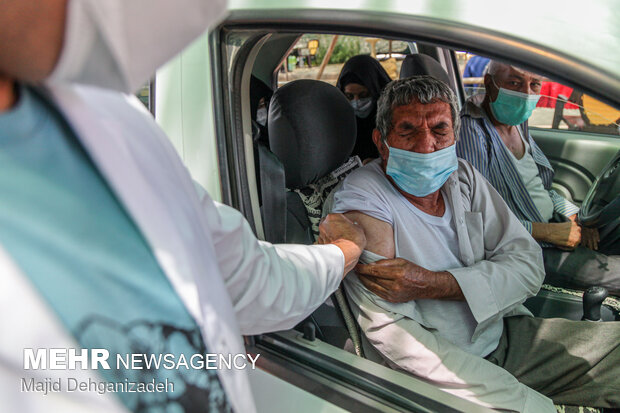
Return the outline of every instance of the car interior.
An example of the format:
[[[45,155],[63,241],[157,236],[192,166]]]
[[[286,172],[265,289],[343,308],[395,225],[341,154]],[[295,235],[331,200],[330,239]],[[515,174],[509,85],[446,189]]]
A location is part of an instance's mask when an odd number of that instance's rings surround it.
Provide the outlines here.
[[[220,75],[231,86],[218,91],[229,104],[219,115],[226,129],[227,151],[220,155],[220,168],[232,189],[225,199],[243,212],[259,237],[274,243],[314,243],[322,208],[332,189],[352,170],[362,164],[349,158],[355,141],[355,121],[348,109],[349,103],[341,92],[326,80],[317,80],[314,72],[311,78],[287,79],[297,68],[285,68],[289,56],[305,33],[274,30],[239,29],[225,32],[220,53]],[[529,131],[555,168],[554,189],[577,205],[585,205],[582,220],[600,228],[601,234],[620,243],[620,135],[613,122],[594,129],[590,110],[582,108],[590,98],[576,90],[571,96],[559,96],[551,107],[546,109],[547,126],[540,126],[532,119]],[[577,320],[588,314],[593,317],[599,314],[603,321],[620,320],[620,299],[606,296],[600,291],[583,291],[548,285],[525,304],[536,317],[560,317]],[[341,289],[296,328],[307,342],[320,341],[362,357],[361,333],[348,307],[345,295]],[[462,105],[468,94],[459,70],[459,60],[466,52],[415,40],[385,36],[385,40],[395,40],[408,46],[400,52],[399,66],[407,55],[421,55],[437,64]],[[268,118],[264,124],[258,123],[255,102],[262,101],[267,108]],[[437,70],[420,65],[414,68],[403,66],[412,73],[437,75]],[[565,116],[581,116],[585,124],[580,129]],[[579,109],[566,115],[565,103],[579,104]],[[354,33],[363,37],[370,33]]]

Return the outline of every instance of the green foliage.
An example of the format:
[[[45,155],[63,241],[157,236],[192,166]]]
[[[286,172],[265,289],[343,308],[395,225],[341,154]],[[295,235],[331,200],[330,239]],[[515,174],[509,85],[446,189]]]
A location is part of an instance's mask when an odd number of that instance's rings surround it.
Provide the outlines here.
[[[344,63],[350,58],[360,53],[360,40],[358,37],[342,36],[344,37],[339,37],[330,60],[329,63]]]
[[[360,37],[350,36],[340,36],[337,42],[329,62],[331,64],[343,63],[353,56],[360,54],[361,50],[360,42],[363,41]],[[333,36],[329,35],[319,35],[319,47],[316,56],[316,63],[321,63],[331,43]],[[312,37],[316,38],[317,36]]]
[[[339,37],[329,62],[331,64],[337,64],[346,62],[350,58],[359,54],[371,54],[371,49],[370,44],[364,40],[364,37],[352,36],[339,36]],[[319,46],[314,61],[316,65],[321,63],[330,45],[334,36],[322,34],[304,34],[298,42],[298,47],[306,47],[309,40],[315,39],[319,39]],[[392,52],[408,53],[408,46],[407,42],[399,41],[393,41],[392,46]],[[389,53],[389,41],[381,38],[376,45],[376,53]]]

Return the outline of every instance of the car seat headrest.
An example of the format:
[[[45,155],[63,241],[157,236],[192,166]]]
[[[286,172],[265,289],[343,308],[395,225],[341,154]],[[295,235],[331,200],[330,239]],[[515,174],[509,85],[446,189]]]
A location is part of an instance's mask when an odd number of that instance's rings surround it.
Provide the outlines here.
[[[269,105],[268,124],[270,149],[280,160],[284,167],[287,187],[291,189],[299,189],[315,182],[341,165],[349,158],[356,140],[356,122],[353,108],[339,89],[322,81],[304,79],[293,81],[276,90]]]
[[[438,62],[430,56],[421,54],[412,54],[406,56],[402,63],[399,78],[402,79],[407,78],[412,76],[427,75],[433,76],[437,79],[442,81],[452,88],[448,73],[446,71],[439,62]]]

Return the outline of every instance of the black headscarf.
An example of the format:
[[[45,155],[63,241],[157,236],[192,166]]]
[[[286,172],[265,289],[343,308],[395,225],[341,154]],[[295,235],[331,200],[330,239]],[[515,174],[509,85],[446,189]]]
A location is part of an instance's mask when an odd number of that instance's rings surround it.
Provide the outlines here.
[[[359,55],[351,58],[344,65],[338,78],[337,87],[344,93],[345,86],[350,83],[356,83],[365,86],[373,99],[375,106],[370,115],[366,118],[356,118],[357,122],[357,140],[352,154],[357,155],[363,160],[367,158],[375,158],[379,156],[377,149],[372,140],[372,132],[375,128],[376,108],[376,103],[383,89],[391,80],[387,73],[376,59],[368,55]]]
[[[387,73],[376,59],[368,55],[358,55],[349,59],[345,64],[342,69],[338,79],[337,86],[340,90],[344,92],[344,87],[350,83],[356,83],[364,85],[369,91],[374,100],[376,101],[384,87],[392,80]]]
[[[440,63],[430,56],[421,54],[410,54],[404,59],[401,66],[399,79],[402,79],[414,76],[425,75],[429,75],[434,77],[437,79],[442,81],[452,88],[449,77],[447,73]]]

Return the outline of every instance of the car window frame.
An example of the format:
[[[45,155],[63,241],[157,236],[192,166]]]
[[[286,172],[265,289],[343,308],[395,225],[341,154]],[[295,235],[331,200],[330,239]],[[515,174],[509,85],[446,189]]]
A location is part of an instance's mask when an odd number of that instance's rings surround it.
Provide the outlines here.
[[[341,22],[328,24],[315,22],[323,14],[319,12],[314,14],[311,22],[292,22],[280,21],[276,23],[266,23],[256,16],[249,17],[245,14],[233,13],[227,22],[220,28],[221,32],[242,31],[285,33],[318,33],[381,37],[407,41],[421,38],[411,35],[425,29],[404,30],[402,21],[395,25],[398,29],[377,29],[375,24],[356,25],[356,19],[350,20],[345,24]],[[239,99],[232,111],[226,104],[219,108],[221,118],[226,118],[227,127],[223,129],[224,137],[218,136],[218,140],[223,138],[226,142],[243,141],[251,132],[247,104]],[[463,49],[462,45],[467,39],[452,42],[453,36],[442,37],[437,34],[440,29],[434,26],[436,22],[426,23],[421,26],[430,27],[433,35],[420,36],[423,40],[432,42],[450,53],[453,80],[457,84],[461,94],[460,100],[463,101],[465,94],[460,76],[455,75],[456,65],[453,49]],[[245,161],[245,155],[252,156],[248,151],[243,152],[243,157],[234,157],[240,154],[239,144],[233,145],[232,156],[226,144],[220,145],[228,152],[226,172],[231,180],[246,179],[249,173],[254,173]],[[250,218],[257,215],[258,204],[253,202],[249,205],[238,201],[251,198],[246,184],[236,185],[236,199],[232,197],[225,201],[243,212],[257,233],[255,225],[258,221]],[[506,41],[500,41],[492,47],[492,52],[484,51],[485,55],[491,55],[514,64],[523,66],[517,58],[532,54],[531,45],[522,42],[523,53],[510,55],[503,47]],[[249,76],[233,72],[233,76],[226,76],[226,81],[218,80],[220,86],[228,89],[219,91],[223,95],[232,90],[249,90]],[[264,343],[282,336],[276,335],[262,335],[246,338],[247,347],[265,350]],[[226,66],[221,66],[226,60],[226,56],[214,46],[214,56],[219,56],[219,60],[215,65],[220,67],[219,76],[226,71]],[[536,70],[544,64],[546,60],[536,59],[527,69]],[[491,40],[485,39],[467,50],[480,50]],[[282,348],[272,346],[269,351],[275,351],[276,357],[281,355]],[[592,88],[597,82],[587,80],[585,89]],[[241,116],[244,120],[234,122],[235,116]],[[467,38],[471,38],[474,33],[468,32]],[[339,21],[332,14],[331,21]],[[570,82],[579,87],[578,81]],[[246,64],[246,69],[252,65]]]

